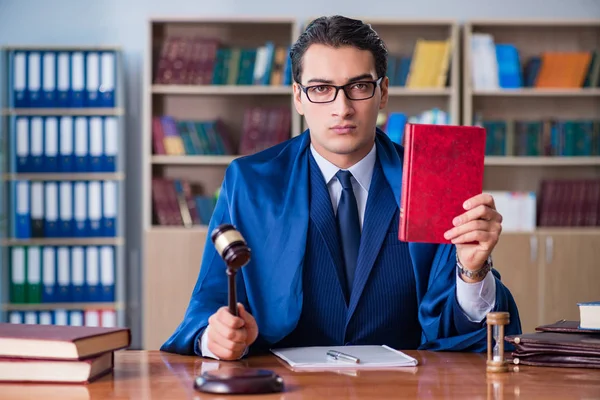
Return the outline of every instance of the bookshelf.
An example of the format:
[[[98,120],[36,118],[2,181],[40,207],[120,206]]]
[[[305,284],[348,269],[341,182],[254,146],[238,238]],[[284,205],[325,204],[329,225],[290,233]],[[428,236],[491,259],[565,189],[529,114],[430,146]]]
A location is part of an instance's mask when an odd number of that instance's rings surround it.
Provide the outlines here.
[[[213,204],[227,167],[236,157],[253,152],[257,149],[242,144],[251,131],[266,140],[270,137],[282,141],[300,133],[301,122],[293,107],[292,88],[285,76],[291,77],[287,63],[289,47],[298,35],[296,20],[288,18],[214,17],[200,18],[150,18],[147,28],[148,43],[144,80],[144,103],[143,150],[144,158],[143,207],[144,250],[143,291],[143,348],[158,349],[181,321],[198,275],[205,241],[208,234],[207,223],[212,211],[208,206],[203,218],[198,208]],[[251,114],[249,110],[276,110],[283,114]],[[261,127],[247,121],[253,116],[259,119]],[[190,221],[180,217],[191,211]],[[157,147],[157,140],[165,145],[164,151]],[[192,217],[193,212],[198,212],[198,219]],[[153,179],[163,179],[158,185]],[[171,192],[170,199],[163,195]],[[272,73],[280,71],[278,78]]]
[[[107,326],[126,326],[124,226],[124,98],[121,48],[109,46],[12,46],[1,49],[0,67],[1,87],[6,89],[0,93],[1,182],[0,189],[2,224],[0,246],[0,321],[14,323]]]
[[[503,191],[502,199],[510,198],[517,192],[535,193],[528,201],[535,206],[526,213],[508,212],[504,216],[521,215],[528,221],[534,212],[534,227],[504,231],[494,254],[495,264],[514,295],[519,307],[524,331],[532,332],[537,325],[554,322],[560,319],[579,319],[578,302],[600,299],[600,289],[589,282],[597,282],[600,277],[597,260],[600,255],[597,244],[600,239],[600,165],[600,84],[600,20],[538,20],[475,20],[466,22],[463,31],[462,123],[466,125],[483,125],[488,131],[488,148],[485,162],[484,191]],[[571,70],[573,79],[568,83],[560,80]],[[560,77],[549,67],[554,64],[559,66]],[[525,209],[525,203],[513,203],[511,207]],[[588,53],[590,58],[582,62],[582,55],[574,52]],[[562,57],[560,62],[552,61],[557,53]],[[505,218],[504,225],[515,223]]]

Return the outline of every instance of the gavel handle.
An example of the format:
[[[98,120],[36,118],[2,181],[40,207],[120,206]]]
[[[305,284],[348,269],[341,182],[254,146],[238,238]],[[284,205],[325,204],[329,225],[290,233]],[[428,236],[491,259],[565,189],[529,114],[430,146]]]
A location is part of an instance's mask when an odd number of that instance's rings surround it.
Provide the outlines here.
[[[236,286],[235,282],[236,274],[236,270],[232,268],[227,268],[228,282],[228,303],[229,311],[233,316],[238,316],[237,302],[236,293]]]

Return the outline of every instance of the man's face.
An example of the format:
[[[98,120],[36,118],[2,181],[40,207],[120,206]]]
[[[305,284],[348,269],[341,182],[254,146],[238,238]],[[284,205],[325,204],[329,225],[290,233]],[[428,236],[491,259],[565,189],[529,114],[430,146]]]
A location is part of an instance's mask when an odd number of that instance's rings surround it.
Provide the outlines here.
[[[348,167],[363,158],[370,150],[373,144],[378,111],[386,107],[388,80],[385,76],[371,98],[364,100],[350,100],[341,89],[333,102],[318,104],[310,102],[306,95],[298,85],[294,83],[294,100],[297,111],[304,116],[310,129],[312,143],[320,154],[341,168]],[[343,85],[353,82],[357,83],[349,89],[354,98],[371,96],[372,90],[365,92],[366,86],[359,83],[377,80],[374,58],[370,51],[348,46],[337,48],[319,44],[313,44],[306,51],[303,57],[301,83],[304,87],[318,86],[308,92],[311,99],[327,99],[327,93],[332,90],[320,85]]]

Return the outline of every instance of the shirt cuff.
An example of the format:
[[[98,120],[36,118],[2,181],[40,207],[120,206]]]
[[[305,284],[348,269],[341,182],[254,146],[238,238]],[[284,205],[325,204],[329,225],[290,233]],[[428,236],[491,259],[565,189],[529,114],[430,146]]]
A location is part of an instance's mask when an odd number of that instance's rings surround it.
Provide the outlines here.
[[[215,355],[209,350],[208,345],[208,340],[207,333],[210,328],[210,324],[204,331],[202,335],[200,340],[201,344],[201,352],[203,357],[214,358],[212,359],[220,360],[220,358]],[[248,351],[248,347],[247,346],[244,352],[240,358],[241,358],[247,355]]]
[[[459,275],[458,265],[456,271],[456,296],[458,304],[467,318],[472,322],[480,323],[495,306],[496,292],[496,283],[492,271],[488,272],[484,279],[480,282],[470,283],[465,282]]]

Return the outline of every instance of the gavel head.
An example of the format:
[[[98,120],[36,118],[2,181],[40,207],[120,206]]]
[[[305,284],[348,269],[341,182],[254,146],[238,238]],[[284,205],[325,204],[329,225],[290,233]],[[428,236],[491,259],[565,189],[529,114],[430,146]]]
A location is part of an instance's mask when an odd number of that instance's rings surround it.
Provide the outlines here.
[[[236,270],[244,266],[250,260],[251,252],[240,232],[238,232],[232,224],[222,224],[215,228],[211,234],[211,239],[218,253],[225,262],[228,268],[231,268]]]

